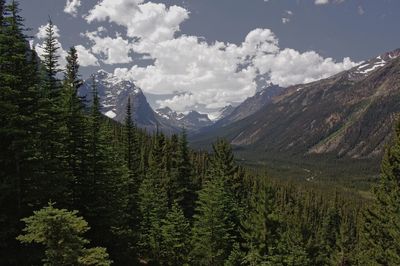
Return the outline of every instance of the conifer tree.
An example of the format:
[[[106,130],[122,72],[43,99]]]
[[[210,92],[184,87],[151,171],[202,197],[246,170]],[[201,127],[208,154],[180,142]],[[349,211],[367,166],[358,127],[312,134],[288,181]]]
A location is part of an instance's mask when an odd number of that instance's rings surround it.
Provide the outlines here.
[[[159,262],[162,255],[162,242],[161,223],[168,211],[168,197],[166,187],[165,172],[162,172],[166,165],[163,165],[163,150],[165,143],[165,137],[161,134],[157,133],[153,138],[153,146],[149,158],[149,166],[145,177],[139,189],[139,208],[141,216],[140,235],[140,247],[142,256],[146,259],[154,262]]]
[[[49,266],[58,265],[62,266],[71,265],[111,265],[106,249],[97,247],[89,249],[84,247],[90,242],[81,236],[90,229],[87,223],[82,217],[77,217],[77,211],[70,212],[65,209],[57,209],[53,207],[53,204],[49,204],[48,206],[38,211],[35,211],[33,216],[23,219],[27,226],[23,229],[24,233],[17,238],[23,243],[36,243],[44,245],[46,249],[45,252],[44,264]]]
[[[222,265],[231,253],[232,246],[234,242],[234,225],[231,220],[232,206],[232,199],[231,194],[225,189],[223,178],[214,178],[206,183],[204,187],[199,193],[199,197],[194,217],[194,223],[192,231],[192,245],[191,258],[194,265]]]
[[[400,123],[399,122],[396,127],[392,146],[388,147],[381,164],[381,174],[379,183],[373,191],[375,196],[373,204],[364,211],[363,218],[363,225],[361,229],[361,238],[359,260],[359,264],[390,265],[400,265],[400,216],[399,214],[400,206]]]
[[[122,162],[118,158],[118,154],[110,143],[112,143],[112,137],[110,128],[100,111],[100,101],[98,95],[96,82],[94,78],[92,82],[93,92],[93,100],[89,119],[88,148],[88,153],[87,157],[88,163],[88,171],[86,176],[81,179],[80,188],[77,194],[79,200],[83,204],[81,211],[83,215],[91,225],[92,229],[89,234],[94,243],[106,247],[110,249],[110,253],[115,260],[113,245],[118,244],[113,240],[118,239],[116,235],[121,230],[123,225],[126,221],[122,212],[126,210],[126,170]]]
[[[139,202],[138,195],[141,182],[140,161],[141,152],[138,140],[138,133],[135,124],[134,125],[131,109],[131,100],[129,96],[126,109],[126,113],[124,129],[124,157],[127,167],[128,172],[127,189],[127,210],[126,208],[127,224],[126,237],[133,254],[137,254],[138,234],[140,222],[140,216],[138,202]]]
[[[43,61],[43,65],[45,69],[47,87],[48,85],[53,98],[57,98],[58,94],[59,94],[60,90],[58,82],[57,75],[61,70],[60,70],[58,61],[60,56],[59,57],[58,52],[59,48],[56,36],[55,26],[50,18],[48,24],[46,28],[46,37],[44,45]]]
[[[162,240],[162,245],[163,253],[162,257],[163,265],[185,265],[188,261],[188,256],[190,249],[190,225],[183,212],[179,205],[175,202],[172,206],[171,210],[167,214],[165,218],[162,222],[161,230],[163,239]]]
[[[15,264],[21,258],[16,251],[20,251],[15,245],[15,235],[20,225],[18,221],[26,214],[40,201],[41,195],[37,190],[37,174],[36,167],[42,164],[38,149],[38,133],[36,115],[38,111],[38,100],[40,96],[38,88],[38,65],[35,53],[30,50],[24,31],[23,19],[19,15],[20,11],[17,2],[13,1],[6,6],[3,0],[0,4],[2,8],[0,30],[0,151],[0,228],[0,239],[0,250],[5,252],[0,255],[0,264]],[[8,252],[10,247],[15,252]]]
[[[196,197],[194,189],[192,167],[189,155],[189,151],[186,133],[184,130],[177,142],[177,149],[173,172],[171,178],[172,186],[171,184],[172,200],[177,201],[183,210],[187,218],[191,218],[193,216],[194,208]]]
[[[64,119],[66,124],[66,133],[65,146],[67,153],[67,159],[69,170],[73,176],[72,185],[73,198],[72,200],[75,207],[79,206],[75,194],[78,185],[81,178],[87,175],[87,120],[85,116],[83,99],[78,96],[78,91],[83,82],[80,78],[79,73],[79,67],[77,51],[74,47],[71,47],[66,58],[67,63],[66,68],[63,87]]]
[[[276,248],[278,241],[279,225],[279,218],[275,210],[273,193],[272,188],[265,183],[265,180],[261,180],[255,183],[253,192],[250,201],[248,214],[242,219],[242,226],[241,235],[244,241],[243,247],[246,251],[245,261],[250,265],[259,265],[274,261],[276,253],[274,249]]]
[[[56,201],[63,206],[72,206],[70,185],[73,179],[72,175],[68,168],[67,151],[65,144],[67,137],[66,126],[63,114],[63,105],[61,95],[61,84],[57,76],[60,71],[58,63],[58,48],[53,24],[50,19],[46,31],[46,36],[44,44],[44,51],[42,55],[43,59],[42,64],[44,77],[41,86],[40,110],[37,114],[37,118],[39,129],[40,146],[42,161],[39,171],[41,175],[40,180],[40,186],[43,191],[43,198],[40,204],[44,204],[50,200]]]

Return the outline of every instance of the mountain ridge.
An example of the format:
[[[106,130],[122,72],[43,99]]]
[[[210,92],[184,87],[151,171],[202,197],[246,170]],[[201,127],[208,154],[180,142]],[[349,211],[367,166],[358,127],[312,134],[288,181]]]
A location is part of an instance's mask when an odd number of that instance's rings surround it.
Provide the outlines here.
[[[302,156],[309,154],[332,154],[337,157],[366,158],[381,156],[385,144],[390,139],[393,122],[400,111],[400,48],[366,61],[358,66],[325,79],[306,84],[302,84],[288,87],[283,93],[272,98],[270,103],[254,114],[244,119],[217,128],[202,135],[193,136],[194,143],[208,143],[211,135],[226,138],[235,146],[250,150],[274,153],[281,153]]]

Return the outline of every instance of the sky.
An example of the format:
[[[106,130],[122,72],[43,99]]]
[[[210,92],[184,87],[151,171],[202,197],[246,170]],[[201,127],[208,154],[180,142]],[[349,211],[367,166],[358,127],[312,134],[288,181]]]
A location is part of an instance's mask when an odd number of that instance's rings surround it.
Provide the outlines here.
[[[400,0],[168,0],[19,0],[26,26],[31,28],[32,45],[41,55],[45,27],[50,16],[56,27],[60,48],[59,53],[63,58],[70,46],[75,46],[78,51],[82,76],[86,78],[99,69],[104,69],[122,79],[130,79],[148,95],[162,95],[153,103],[154,108],[168,106],[180,112],[194,109],[214,115],[216,111],[229,104],[236,104],[255,94],[258,79],[267,84],[273,83],[284,87],[325,78],[352,67],[365,60],[400,47],[400,36],[398,28],[400,24]],[[61,65],[65,65],[65,60],[60,60]]]

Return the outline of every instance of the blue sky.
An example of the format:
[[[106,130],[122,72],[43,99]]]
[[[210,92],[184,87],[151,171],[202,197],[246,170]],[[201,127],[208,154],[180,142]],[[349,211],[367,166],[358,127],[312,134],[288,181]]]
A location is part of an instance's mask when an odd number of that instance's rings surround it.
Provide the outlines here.
[[[159,102],[160,106],[169,106],[178,111],[201,108],[212,111],[231,103],[239,102],[252,95],[256,89],[254,79],[261,74],[266,81],[285,86],[317,80],[349,68],[361,61],[400,47],[400,35],[397,28],[400,23],[400,1],[396,0],[209,0],[172,0],[168,1],[120,0],[20,0],[27,27],[32,28],[33,44],[39,51],[42,41],[39,28],[46,24],[49,16],[58,27],[60,44],[64,50],[73,45],[78,46],[81,58],[83,76],[86,77],[98,69],[102,68],[120,77],[133,80],[147,93],[166,94],[177,91],[181,94]]]

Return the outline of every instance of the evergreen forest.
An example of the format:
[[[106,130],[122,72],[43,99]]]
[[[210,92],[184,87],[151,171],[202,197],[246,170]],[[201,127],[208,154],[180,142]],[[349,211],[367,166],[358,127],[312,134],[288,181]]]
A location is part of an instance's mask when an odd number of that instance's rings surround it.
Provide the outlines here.
[[[312,187],[305,184],[269,178],[268,171],[247,168],[236,161],[230,144],[222,139],[215,140],[212,152],[198,151],[189,148],[186,132],[175,135],[166,135],[161,132],[148,133],[135,126],[130,100],[126,108],[126,119],[124,123],[117,123],[101,114],[95,79],[92,87],[93,99],[90,104],[78,94],[83,82],[79,73],[79,59],[75,47],[69,49],[66,69],[60,69],[53,24],[49,21],[43,61],[31,48],[17,0],[7,4],[4,0],[0,0],[0,265],[211,265],[272,265],[293,266],[316,265],[400,265],[400,123],[396,128],[395,137],[388,146],[382,160],[380,177],[368,198],[363,198],[335,189]]]

